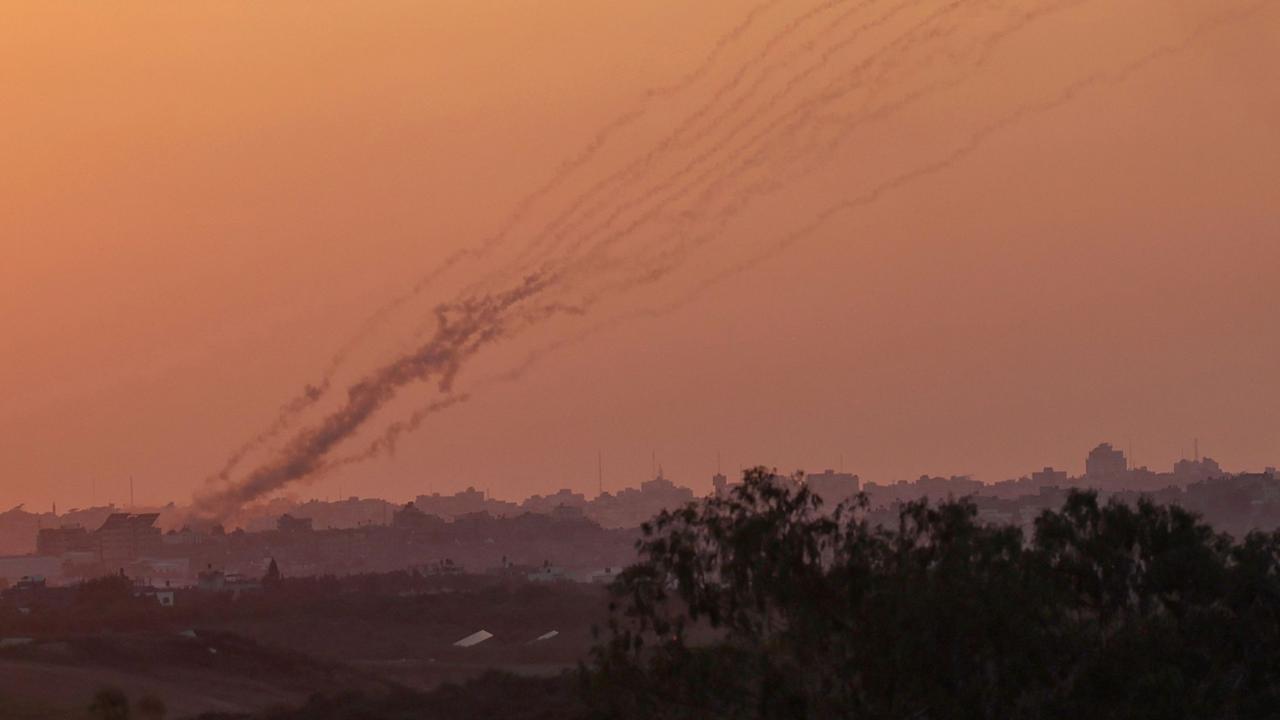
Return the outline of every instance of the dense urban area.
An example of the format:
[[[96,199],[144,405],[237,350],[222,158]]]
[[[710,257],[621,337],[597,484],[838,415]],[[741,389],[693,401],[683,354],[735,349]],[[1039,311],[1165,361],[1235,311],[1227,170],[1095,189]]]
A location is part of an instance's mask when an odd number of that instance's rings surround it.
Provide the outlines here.
[[[381,499],[352,497],[336,501],[276,499],[241,512],[232,527],[188,521],[183,507],[141,508],[98,507],[41,513],[18,507],[0,515],[0,583],[14,591],[34,585],[59,586],[106,575],[125,575],[141,588],[173,601],[173,592],[188,589],[233,593],[258,587],[269,566],[290,577],[413,570],[421,573],[518,575],[537,581],[606,582],[633,559],[638,526],[664,509],[677,508],[695,499],[695,492],[665,477],[659,468],[655,478],[615,493],[601,492],[594,499],[568,489],[511,503],[472,488],[450,495],[422,495],[401,506]],[[1197,512],[1217,528],[1239,536],[1252,529],[1280,527],[1280,484],[1274,467],[1257,473],[1227,471],[1211,458],[1183,459],[1166,472],[1131,466],[1123,451],[1104,443],[1087,454],[1083,476],[1048,467],[1015,480],[986,484],[966,476],[928,477],[890,484],[863,482],[857,475],[830,470],[804,475],[804,482],[831,507],[864,492],[874,520],[895,522],[902,503],[920,498],[971,497],[980,520],[1028,526],[1042,510],[1059,507],[1070,488],[1091,488],[1128,502],[1143,496]],[[719,472],[710,479],[711,494],[723,494],[734,482]]]

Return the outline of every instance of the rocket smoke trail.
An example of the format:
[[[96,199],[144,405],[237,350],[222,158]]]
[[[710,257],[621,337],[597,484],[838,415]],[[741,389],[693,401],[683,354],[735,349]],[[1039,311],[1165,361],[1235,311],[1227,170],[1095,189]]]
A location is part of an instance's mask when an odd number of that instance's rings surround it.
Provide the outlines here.
[[[328,392],[338,371],[353,351],[361,345],[394,313],[431,288],[434,283],[464,261],[482,259],[505,241],[537,204],[551,194],[591,161],[613,137],[646,114],[649,103],[681,93],[708,75],[721,60],[725,52],[756,24],[761,16],[783,0],[767,0],[756,6],[736,25],[718,39],[700,64],[673,84],[649,89],[643,94],[646,104],[623,113],[602,127],[578,153],[563,163],[545,183],[524,197],[509,214],[496,232],[477,247],[461,249],[447,257],[414,284],[410,290],[391,299],[372,313],[333,355],[317,382],[306,385],[300,393],[280,407],[276,417],[268,427],[247,440],[231,454],[219,471],[205,479],[205,485],[225,482],[237,466],[251,453],[287,429],[295,418],[310,408]]]
[[[640,309],[602,320],[569,336],[558,339],[527,353],[524,360],[511,369],[479,379],[473,385],[478,389],[501,383],[518,381],[548,356],[585,341],[598,334],[640,318],[661,318],[688,306],[717,286],[760,265],[798,243],[810,238],[839,216],[873,204],[886,195],[927,177],[944,173],[978,152],[995,136],[1033,116],[1050,112],[1070,103],[1083,93],[1099,87],[1124,83],[1154,63],[1188,50],[1206,35],[1247,17],[1267,6],[1262,1],[1237,12],[1227,13],[1197,28],[1180,42],[1162,46],[1114,70],[1096,73],[1071,83],[1051,97],[1021,105],[1009,113],[977,130],[943,157],[885,180],[864,192],[824,209],[805,224],[788,233],[764,251],[718,272],[688,292],[660,306]],[[411,416],[420,421],[424,415],[440,409],[437,401]],[[365,459],[371,455],[364,454],[358,459]]]
[[[509,311],[547,286],[551,278],[530,276],[521,284],[506,292],[474,299],[460,305],[437,307],[437,331],[433,337],[414,351],[386,364],[350,387],[343,405],[319,423],[296,434],[276,459],[256,469],[243,480],[227,487],[209,489],[197,495],[196,506],[204,513],[214,517],[224,517],[244,503],[321,469],[324,456],[366,423],[376,411],[392,400],[400,389],[411,383],[436,379],[440,390],[447,392],[465,361],[485,346],[499,339],[521,320],[539,320],[524,312],[513,317]]]
[[[432,415],[466,401],[472,394],[453,391],[458,374],[483,350],[561,317],[588,313],[600,301],[658,281],[683,266],[694,252],[726,233],[729,221],[783,182],[779,173],[754,176],[777,154],[802,175],[821,167],[854,128],[892,116],[923,98],[955,85],[968,75],[911,89],[896,97],[883,95],[891,77],[945,61],[978,72],[1002,41],[1051,13],[1077,6],[1087,0],[1058,0],[1038,3],[1011,2],[1012,16],[956,50],[944,44],[967,27],[957,15],[967,4],[959,1],[943,5],[889,40],[813,94],[784,105],[819,70],[833,63],[835,54],[866,32],[878,18],[867,19],[818,53],[812,63],[781,79],[781,87],[755,113],[742,101],[715,115],[707,111],[693,157],[653,182],[609,198],[589,191],[569,201],[569,208],[530,241],[514,263],[492,278],[516,272],[523,277],[506,288],[479,289],[494,282],[478,283],[435,309],[433,330],[413,351],[389,361],[352,385],[340,406],[312,425],[296,432],[273,458],[234,482],[228,476],[247,451],[238,452],[195,499],[196,514],[223,519],[245,504],[321,472],[394,451],[397,442]],[[533,351],[520,366],[478,384],[515,380],[547,354],[632,317],[664,314],[688,303],[712,287],[811,236],[834,219],[929,176],[943,172],[976,153],[995,136],[1034,115],[1060,108],[1094,86],[1123,81],[1163,57],[1180,52],[1206,33],[1266,6],[1265,0],[1236,11],[1221,14],[1176,45],[1164,46],[1114,70],[1088,75],[1043,98],[1026,102],[976,130],[958,145],[925,162],[881,180],[859,194],[823,209],[760,253],[725,268],[665,306],[606,319],[573,336]],[[338,447],[370,423],[376,414],[408,387],[431,381],[443,396],[403,420],[391,424],[364,449],[337,457]],[[646,228],[669,228],[661,241],[628,248],[622,241]],[[868,102],[851,114],[829,113],[859,88],[868,92]],[[643,170],[611,189],[626,189],[649,174],[640,161],[627,166]],[[832,132],[818,143],[799,144],[816,129]],[[744,97],[754,97],[764,83],[745,83]],[[305,411],[305,405],[282,409],[282,418]],[[836,3],[824,3],[809,9],[809,19]],[[775,73],[789,65],[763,65],[760,73]],[[659,148],[662,154],[683,144],[687,137]],[[303,398],[328,390],[327,378]],[[931,51],[945,55],[941,61],[923,60]],[[263,435],[282,432],[274,423]],[[806,26],[794,19],[785,28]],[[514,232],[519,218],[503,233]]]

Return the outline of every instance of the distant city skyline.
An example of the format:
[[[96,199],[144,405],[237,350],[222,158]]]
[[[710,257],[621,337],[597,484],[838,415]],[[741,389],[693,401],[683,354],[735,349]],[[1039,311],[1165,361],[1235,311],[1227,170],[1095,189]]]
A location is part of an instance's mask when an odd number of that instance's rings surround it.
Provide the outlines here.
[[[656,469],[665,477],[702,495],[713,490],[713,477],[720,471],[733,483],[747,467],[763,465],[784,474],[800,471],[809,474],[831,471],[856,475],[865,483],[885,485],[913,481],[922,476],[967,477],[987,485],[1027,478],[1049,469],[1064,472],[1071,477],[1085,477],[1089,469],[1089,456],[1083,452],[1075,462],[1059,465],[1043,464],[1016,475],[995,479],[957,471],[939,471],[887,477],[875,477],[862,472],[846,458],[838,458],[833,465],[786,468],[760,464],[730,468],[715,456],[706,471],[696,474],[672,473],[656,454],[650,453],[650,473],[637,475],[634,479],[617,481],[605,474],[603,484],[600,476],[574,481],[570,478],[523,495],[492,490],[504,487],[503,478],[496,477],[485,480],[436,478],[422,483],[418,490],[399,495],[387,495],[367,492],[367,482],[333,486],[335,492],[324,495],[308,493],[306,487],[279,495],[300,502],[318,501],[335,502],[351,498],[374,498],[395,502],[405,502],[421,496],[434,494],[449,495],[472,489],[501,500],[518,503],[529,498],[553,494],[565,490],[580,493],[589,498],[596,496],[599,488],[610,494],[636,487],[653,478],[652,471]],[[1100,442],[1092,449],[1110,448],[1128,468],[1167,472],[1173,469],[1181,462],[1204,458],[1217,461],[1225,472],[1264,472],[1280,465],[1280,460],[1255,467],[1238,466],[1204,451],[1198,439],[1193,439],[1189,445],[1192,451],[1161,464],[1136,461],[1128,455],[1132,450],[1124,443]],[[110,494],[96,498],[91,495],[84,503],[69,502],[56,497],[43,508],[37,503],[22,502],[4,506],[24,505],[31,512],[45,512],[56,504],[64,510],[94,507],[112,507],[129,508],[130,478],[124,478],[115,497]],[[160,507],[171,504],[185,505],[186,498],[155,499],[151,490],[136,507]],[[134,477],[132,483],[136,498],[140,485]],[[596,472],[601,473],[604,465],[602,456]]]

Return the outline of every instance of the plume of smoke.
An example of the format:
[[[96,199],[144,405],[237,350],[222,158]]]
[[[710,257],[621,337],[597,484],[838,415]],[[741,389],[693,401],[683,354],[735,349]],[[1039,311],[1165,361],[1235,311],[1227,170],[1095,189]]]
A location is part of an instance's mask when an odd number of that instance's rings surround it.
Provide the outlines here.
[[[372,382],[366,380],[352,387],[346,404],[326,419],[322,424],[299,433],[284,449],[281,458],[257,470],[241,483],[208,491],[201,496],[199,505],[203,508],[216,507],[220,504],[229,507],[271,491],[293,480],[319,471],[322,465],[317,458],[354,433],[379,408],[393,395],[398,383]],[[230,472],[249,449],[275,435],[288,425],[288,420],[314,402],[328,388],[330,381],[328,373],[324,381],[287,406],[275,423],[234,455],[215,477],[220,481],[225,480]],[[649,282],[663,273],[659,267],[643,270],[627,284],[632,286]],[[820,7],[790,24],[774,38],[783,37],[824,8]],[[450,358],[448,377],[454,376],[467,354],[454,353]],[[424,347],[438,351],[446,324],[441,322],[435,338]],[[331,366],[336,366],[353,342],[338,354]],[[460,255],[446,261],[443,270],[450,269]],[[734,87],[745,74],[740,72],[728,88]],[[399,300],[387,305],[388,312],[398,306]],[[767,49],[771,49],[777,42],[771,42]],[[428,278],[437,277],[441,269]],[[373,391],[380,388],[387,393]]]
[[[720,102],[741,84],[751,70],[769,60],[778,47],[810,20],[846,0],[828,0],[811,8],[793,19],[767,39],[762,49],[751,56],[726,83],[717,88],[709,99],[681,121],[647,152],[624,167],[608,175],[568,202],[565,209],[537,232],[505,272],[510,273],[537,262],[537,256],[549,253],[560,238],[575,231],[577,226],[594,216],[591,203],[598,198],[608,199],[619,191],[643,179],[646,173],[658,160],[679,149],[694,145],[715,129],[715,122],[695,132],[700,121],[715,109]],[[466,290],[475,292],[484,282],[505,276],[502,271],[491,273]],[[852,11],[842,14],[837,23],[842,21],[855,11],[871,4],[876,0],[863,0]]]
[[[705,234],[712,238],[722,234],[727,221],[738,214],[751,199],[781,185],[775,171],[767,180],[742,188],[733,189],[732,185],[754,167],[763,164],[768,154],[767,142],[782,145],[792,157],[789,162],[796,163],[805,155],[785,143],[814,122],[813,117],[820,108],[838,101],[859,85],[868,84],[862,76],[877,65],[890,66],[894,51],[900,58],[925,40],[942,38],[949,34],[933,27],[934,23],[955,7],[946,5],[852,68],[841,80],[833,83],[768,124],[739,147],[727,153],[727,158],[709,167],[692,181],[675,187],[653,208],[626,227],[606,237],[591,251],[598,255],[610,245],[635,232],[654,219],[656,211],[679,198],[696,197],[693,206],[708,205],[710,196],[716,192],[732,196],[726,208],[715,216],[716,231]],[[1015,20],[987,38],[976,43],[979,50],[974,70],[981,67],[999,42],[1034,21],[1049,14],[1082,4],[1087,0],[1060,0],[1045,6],[1016,14]],[[934,84],[878,109],[864,108],[835,140],[839,143],[850,128],[888,116],[925,97],[963,82],[963,75],[949,83]],[[824,164],[836,148],[832,143],[811,154],[815,165]],[[682,240],[676,250],[666,251],[667,256],[679,254],[679,248],[696,247],[706,243],[706,237],[701,240]],[[599,273],[602,264],[597,261],[590,271]],[[882,81],[886,73],[882,67],[877,79]],[[953,52],[948,61],[959,62]],[[780,96],[775,96],[768,105],[773,105]],[[746,159],[733,164],[739,156]]]
[[[692,188],[714,176],[729,177],[722,170],[727,148],[737,136],[767,114],[768,110],[781,104],[786,95],[827,63],[835,51],[831,50],[823,53],[816,62],[790,78],[783,89],[764,102],[753,112],[741,112],[741,102],[736,102],[731,108],[745,117],[721,137],[700,152],[673,173],[655,183],[635,198],[616,204],[602,222],[579,234],[579,238],[562,251],[562,255],[571,256],[578,252],[590,238],[605,236],[607,245],[614,245],[651,223],[676,201],[689,195]],[[885,25],[917,0],[906,0],[896,4],[887,12],[856,27],[839,45],[846,46],[873,29]],[[936,11],[912,27],[901,37],[905,37],[959,7],[959,3],[952,3]],[[620,230],[610,230],[618,219],[633,210],[639,213]],[[681,184],[682,180],[701,167],[705,168],[692,182]],[[827,93],[823,100],[828,103],[839,99],[840,94]],[[749,142],[757,142],[769,132],[765,129],[753,136]],[[747,98],[755,90],[754,85],[741,99]]]
[[[387,426],[381,435],[371,442],[361,451],[338,458],[325,464],[326,470],[329,470],[360,463],[384,454],[394,455],[401,437],[418,429],[427,418],[454,406],[468,401],[471,397],[471,393],[457,393],[434,401],[414,411],[408,418],[396,421]]]
[[[1095,73],[1075,81],[1048,97],[1019,105],[1008,113],[981,127],[941,157],[884,180],[856,196],[848,198],[821,211],[806,223],[790,232],[763,251],[720,271],[684,294],[662,305],[627,312],[595,323],[571,335],[557,339],[527,353],[522,361],[510,369],[481,379],[474,383],[476,391],[502,383],[516,382],[524,377],[547,357],[588,340],[601,333],[641,318],[661,318],[676,312],[695,302],[717,286],[762,264],[793,246],[813,236],[839,216],[873,204],[885,196],[926,178],[949,171],[983,149],[993,138],[1032,117],[1051,112],[1076,100],[1081,94],[1101,87],[1122,84],[1156,62],[1187,51],[1206,36],[1232,23],[1246,19],[1268,6],[1265,1],[1223,13],[1199,26],[1178,42],[1161,46],[1115,69]],[[434,403],[427,408],[429,413],[436,407]]]
[[[323,398],[332,387],[335,376],[351,354],[394,314],[416,298],[420,297],[463,261],[483,259],[505,242],[532,210],[594,159],[613,137],[644,116],[652,102],[681,93],[698,82],[711,72],[728,49],[745,35],[764,13],[779,4],[783,0],[767,0],[753,7],[741,21],[718,39],[700,63],[675,83],[650,89],[643,94],[644,104],[620,114],[603,126],[577,154],[565,161],[547,181],[519,201],[494,234],[475,247],[461,249],[449,255],[428,273],[417,280],[409,290],[389,300],[370,314],[332,356],[315,383],[306,385],[301,393],[283,404],[270,424],[236,448],[217,472],[206,478],[205,485],[226,481],[244,459],[289,428],[297,418]]]
[[[855,128],[890,116],[938,92],[959,86],[984,65],[999,43],[1027,25],[1044,16],[1083,4],[1089,0],[1060,0],[1033,11],[1024,13],[989,37],[972,43],[979,49],[971,71],[946,82],[935,82],[879,107],[866,107],[848,116],[814,119],[820,107],[833,104],[860,85],[866,85],[874,95],[875,84],[861,81],[860,76],[878,65],[890,65],[892,56],[888,51],[896,49],[901,56],[919,42],[921,30],[928,27],[929,19],[900,36],[881,52],[874,53],[853,68],[838,85],[834,83],[768,124],[739,147],[732,150],[720,165],[706,170],[694,180],[673,190],[665,201],[681,197],[695,196],[694,206],[708,205],[715,194],[731,196],[725,209],[713,215],[717,231],[707,233],[702,240],[684,241],[674,252],[702,245],[721,234],[728,220],[732,219],[755,198],[782,185],[781,172],[776,167],[767,179],[744,187],[733,188],[731,184],[782,151],[769,152],[774,145],[787,149],[789,164],[798,164],[806,157],[810,158],[809,172],[825,164]],[[824,123],[835,125],[839,131],[832,139],[815,150],[800,153],[791,142],[805,131]],[[608,239],[593,251],[599,253],[601,248],[638,229],[634,223]],[[952,52],[948,58],[948,64],[960,64],[962,52]],[[939,37],[938,32],[928,32],[928,37]],[[808,172],[799,172],[796,177],[803,177]],[[879,79],[886,74],[882,68]]]
[[[463,363],[483,347],[497,340],[523,317],[509,311],[545,290],[554,279],[535,275],[507,291],[437,308],[437,331],[431,339],[415,350],[379,368],[348,388],[343,404],[316,424],[299,432],[287,443],[278,457],[250,473],[243,481],[222,487],[208,487],[195,498],[194,509],[197,516],[219,518],[225,517],[245,503],[275,491],[322,468],[324,459],[331,450],[354,434],[381,408],[393,399],[399,389],[412,383],[435,379],[441,392],[449,391]],[[557,306],[529,319],[534,323],[559,310]]]
[[[393,450],[400,436],[417,428],[429,416],[470,398],[469,394],[451,395],[454,380],[467,362],[482,348],[560,315],[586,313],[601,296],[656,282],[681,265],[689,253],[723,230],[723,224],[769,184],[757,183],[738,188],[731,200],[715,216],[711,231],[693,238],[684,236],[659,255],[642,249],[618,257],[613,266],[623,269],[621,279],[584,291],[582,270],[587,268],[576,248],[549,270],[528,276],[507,290],[465,297],[437,309],[435,335],[416,349],[388,363],[350,387],[343,405],[318,423],[297,433],[276,459],[256,469],[241,482],[207,490],[198,497],[197,509],[207,517],[222,517],[249,501],[336,465],[347,464]],[[670,312],[725,279],[743,271],[815,232],[835,217],[878,200],[883,195],[956,165],[999,133],[1030,116],[1052,110],[1099,83],[1121,81],[1164,56],[1178,52],[1197,37],[1244,13],[1227,13],[1202,27],[1187,42],[1162,48],[1116,70],[1089,76],[1070,85],[1054,96],[1022,105],[975,132],[967,141],[937,159],[881,181],[863,193],[826,209],[773,245],[766,252],[722,271],[685,298],[646,314]],[[334,449],[357,432],[405,386],[432,379],[446,396],[391,427],[361,453],[334,461],[326,460]],[[820,110],[844,96],[839,86],[813,96],[790,111],[787,132],[760,135],[760,141],[743,145],[709,166],[700,177],[731,184],[742,175],[743,163],[758,163],[769,139],[778,142],[806,124],[812,125]],[[900,55],[951,31],[925,21],[890,43]],[[1032,9],[980,41],[980,60],[1003,38],[1044,13]],[[857,121],[898,108],[915,96],[909,95],[853,117]],[[526,362],[498,379],[516,379],[542,355],[530,355]],[[596,252],[619,241],[618,233],[609,233],[590,247]],[[855,76],[861,78],[874,66],[863,64]],[[574,291],[585,292],[575,303],[565,298]],[[1064,7],[1072,0],[1062,0],[1040,8]],[[1266,3],[1249,6],[1255,12]]]

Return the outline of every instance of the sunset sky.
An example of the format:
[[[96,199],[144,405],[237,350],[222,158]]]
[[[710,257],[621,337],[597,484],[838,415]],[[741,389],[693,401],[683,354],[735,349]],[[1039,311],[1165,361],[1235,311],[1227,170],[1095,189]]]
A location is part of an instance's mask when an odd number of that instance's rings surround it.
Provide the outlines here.
[[[879,482],[955,472],[994,482],[1050,465],[1081,473],[1085,452],[1102,440],[1133,449],[1137,463],[1164,469],[1200,441],[1202,451],[1239,470],[1280,463],[1280,3],[1082,0],[1018,29],[981,62],[961,52],[964,39],[1051,0],[1003,0],[957,25],[957,44],[909,51],[846,110],[970,74],[892,115],[869,117],[832,153],[811,151],[834,124],[801,128],[752,172],[779,185],[754,201],[672,277],[609,296],[606,306],[487,349],[457,380],[470,400],[432,416],[388,455],[288,487],[299,496],[376,495],[399,500],[473,485],[509,499],[568,487],[594,495],[599,452],[607,490],[647,480],[654,455],[670,477],[703,492],[717,467],[840,468]],[[369,317],[457,250],[476,246],[618,117],[639,110],[562,189],[541,197],[512,233],[512,254],[460,264],[448,288],[459,289],[516,256],[519,243],[569,205],[577,191],[647,152],[815,0],[683,2],[498,1],[230,3],[199,0],[164,4],[4,3],[0,23],[0,507],[126,503],[132,474],[140,503],[182,502],[323,369]],[[967,137],[1076,83],[1155,54],[1150,63],[1001,126],[955,165],[894,187],[739,273],[724,274],[831,205],[964,146]],[[342,365],[337,391],[409,348],[441,297],[424,296],[394,312]],[[625,241],[623,254],[704,226],[693,196],[685,208]],[[893,23],[837,53],[820,72],[833,73],[887,42]],[[369,431],[402,417],[433,396],[428,386],[408,388]],[[753,18],[694,83],[670,92],[744,19]],[[516,381],[488,381],[540,348],[551,348]],[[945,3],[915,0],[891,21],[905,24]],[[771,58],[805,52],[801,28]],[[749,120],[781,108],[745,106],[724,116]],[[788,166],[791,151],[812,159],[812,173]],[[863,0],[867,14],[889,10],[894,0]],[[1248,13],[1205,28],[1228,8]],[[794,92],[820,91],[819,74]]]

